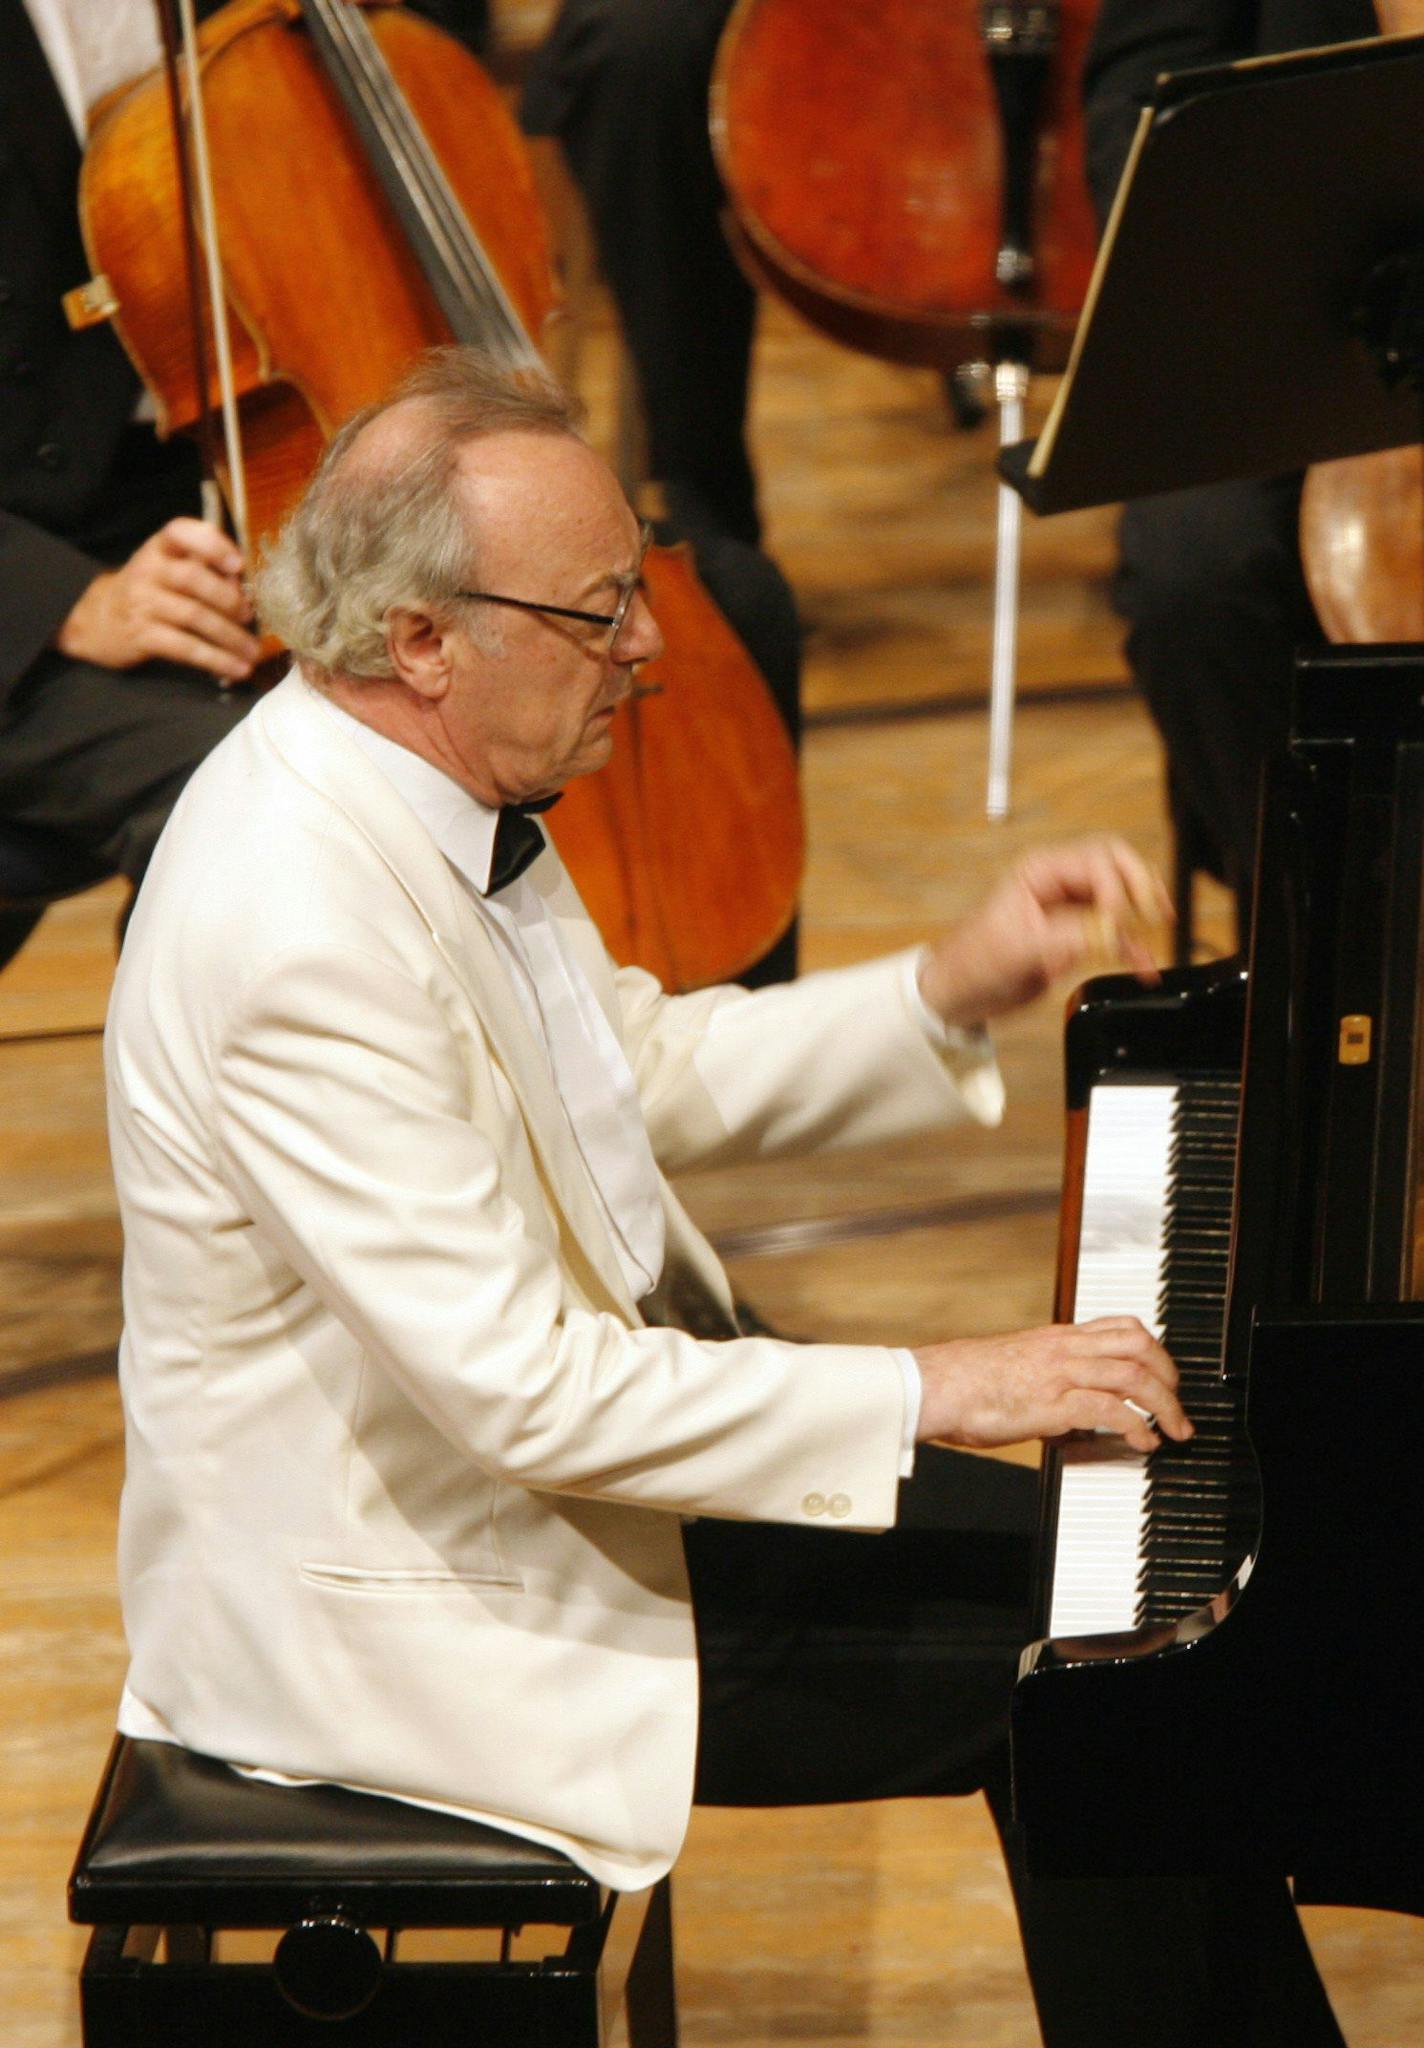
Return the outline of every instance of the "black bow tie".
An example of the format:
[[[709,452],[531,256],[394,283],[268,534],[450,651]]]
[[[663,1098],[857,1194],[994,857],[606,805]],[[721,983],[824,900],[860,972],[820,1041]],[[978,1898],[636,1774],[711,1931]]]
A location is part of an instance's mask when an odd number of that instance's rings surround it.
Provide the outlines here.
[[[544,812],[559,800],[560,792],[546,798],[501,808],[496,826],[487,895],[493,895],[510,885],[531,865],[545,846],[545,835],[531,814]]]

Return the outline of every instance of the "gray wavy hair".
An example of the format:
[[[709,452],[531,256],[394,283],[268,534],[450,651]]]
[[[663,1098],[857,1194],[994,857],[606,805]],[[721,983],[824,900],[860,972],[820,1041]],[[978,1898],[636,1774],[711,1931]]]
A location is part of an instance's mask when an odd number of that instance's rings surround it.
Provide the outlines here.
[[[442,608],[455,604],[459,590],[478,583],[468,506],[455,487],[458,452],[471,440],[503,431],[578,434],[576,404],[551,377],[538,372],[510,373],[473,348],[449,347],[429,352],[387,398],[353,415],[332,439],[294,512],[265,550],[252,583],[261,622],[310,670],[364,679],[389,678],[394,672],[387,645],[387,617],[397,607]],[[398,436],[367,432],[397,413],[407,413]]]

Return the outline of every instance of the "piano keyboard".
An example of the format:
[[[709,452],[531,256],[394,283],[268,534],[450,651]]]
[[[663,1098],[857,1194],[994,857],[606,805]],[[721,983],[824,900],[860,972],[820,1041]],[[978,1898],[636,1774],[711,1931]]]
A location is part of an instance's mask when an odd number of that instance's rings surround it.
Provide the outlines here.
[[[1051,1637],[1103,1634],[1179,1618],[1208,1601],[1230,1577],[1226,1552],[1232,1469],[1238,1448],[1234,1396],[1218,1370],[1226,1301],[1239,1088],[1237,1074],[1204,1072],[1168,1083],[1102,1082],[1090,1091],[1074,1319],[1133,1313],[1162,1341],[1180,1367],[1182,1400],[1198,1431],[1188,1446],[1165,1442],[1149,1457],[1107,1434],[1074,1440],[1056,1450],[1058,1493],[1048,1628]]]

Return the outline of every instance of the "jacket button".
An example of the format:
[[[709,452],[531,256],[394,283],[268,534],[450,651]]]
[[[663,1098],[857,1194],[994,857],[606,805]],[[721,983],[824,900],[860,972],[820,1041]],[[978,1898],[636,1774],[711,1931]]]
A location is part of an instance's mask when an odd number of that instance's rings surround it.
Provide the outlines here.
[[[8,374],[14,381],[25,383],[32,381],[34,373],[31,361],[23,356],[17,356],[11,360],[8,366]]]
[[[67,458],[61,445],[53,441],[46,441],[38,446],[35,452],[35,459],[42,468],[51,471],[56,471],[64,467]]]
[[[802,1510],[809,1516],[819,1516],[826,1511],[827,1503],[824,1495],[813,1491],[804,1496],[802,1503]]]
[[[843,1518],[850,1513],[852,1505],[851,1499],[846,1493],[838,1492],[831,1496],[827,1504],[830,1514],[837,1518]]]

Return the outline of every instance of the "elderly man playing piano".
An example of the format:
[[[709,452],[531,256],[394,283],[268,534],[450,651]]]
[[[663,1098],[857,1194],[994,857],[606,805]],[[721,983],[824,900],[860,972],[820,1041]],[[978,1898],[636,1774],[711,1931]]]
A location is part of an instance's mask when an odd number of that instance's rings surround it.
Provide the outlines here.
[[[1052,2043],[1227,2039],[1227,2034],[1144,2031],[1168,1980],[1201,1978],[1201,1957],[1164,1957],[1175,1937],[1105,1886],[1034,1886],[1016,1869],[1003,1749],[1008,1688],[1026,1625],[1028,1474],[945,1450],[1105,1426],[1143,1447],[1188,1432],[1169,1358],[1132,1318],[896,1350],[739,1334],[724,1274],[663,1176],[698,1163],[824,1149],[1000,1113],[1001,1089],[983,1027],[1116,935],[1130,965],[1151,969],[1135,933],[1159,908],[1159,886],[1129,848],[1104,840],[1034,856],[933,948],[755,993],[723,988],[670,999],[642,972],[614,970],[529,808],[608,759],[612,710],[661,639],[638,584],[640,533],[609,471],[572,429],[565,400],[448,351],[339,435],[264,575],[261,600],[298,666],[196,774],[163,839],[123,951],[107,1039],[114,1156],[126,1235],[124,1382],[129,1438],[120,1568],[132,1658],[121,1724],[280,1780],[322,1778],[478,1817],[562,1848],[611,1885],[647,1886],[675,1860],[692,1800],[765,1804],[987,1789],[1006,1837],[1045,2036]],[[1233,1959],[1230,1998],[1279,1959]]]

